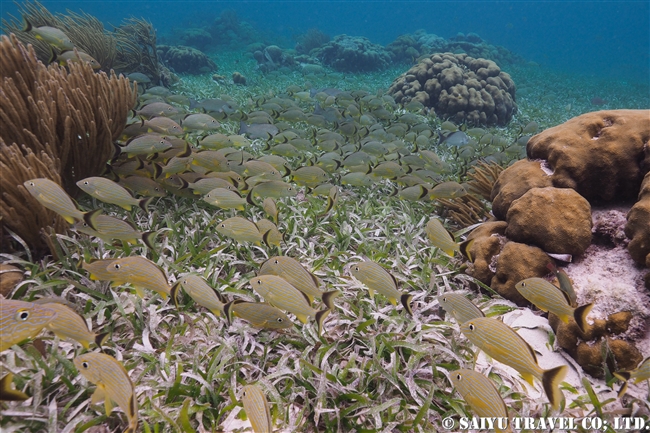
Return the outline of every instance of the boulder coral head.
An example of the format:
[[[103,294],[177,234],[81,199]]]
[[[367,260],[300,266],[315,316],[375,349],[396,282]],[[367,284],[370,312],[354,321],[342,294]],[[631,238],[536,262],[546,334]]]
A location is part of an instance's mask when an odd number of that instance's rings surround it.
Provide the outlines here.
[[[391,63],[391,55],[380,45],[371,43],[367,38],[361,37],[354,37],[346,35],[337,35],[331,41],[317,49],[312,50],[311,54],[318,58],[323,64],[341,72],[364,72],[384,69]]]
[[[441,53],[435,54],[421,61],[395,80],[388,91],[398,103],[406,104],[412,100],[416,100],[433,109],[438,116],[449,119],[457,123],[467,123],[472,125],[505,126],[512,118],[517,109],[515,98],[516,87],[509,74],[503,72],[495,62],[481,58],[474,58],[464,54]]]
[[[158,52],[165,64],[178,73],[201,74],[216,70],[217,66],[206,54],[194,48],[185,46],[176,46],[158,45]]]

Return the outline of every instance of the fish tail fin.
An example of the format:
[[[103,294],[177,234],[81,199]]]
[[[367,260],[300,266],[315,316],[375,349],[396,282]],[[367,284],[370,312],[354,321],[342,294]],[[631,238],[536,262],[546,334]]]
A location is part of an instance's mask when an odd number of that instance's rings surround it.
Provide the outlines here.
[[[388,195],[391,197],[396,196],[398,194],[399,190],[394,186],[390,187],[392,188]]]
[[[269,238],[271,233],[271,229],[269,229],[263,234],[262,238],[265,245],[269,248],[271,248],[271,244]]]
[[[170,296],[177,310],[179,307],[177,297],[178,291],[180,287],[180,281],[177,281],[172,287],[170,290]]]
[[[153,170],[152,177],[154,180],[157,179],[162,175],[163,169],[162,165],[157,162],[154,162],[152,165]]]
[[[334,308],[334,299],[340,295],[342,291],[336,290],[332,290],[334,291],[328,291],[323,293],[321,298],[323,303],[329,310],[333,310]]]
[[[627,392],[628,387],[628,383],[626,380],[621,386],[620,390],[618,391],[617,396],[618,398],[622,398],[625,393]]]
[[[331,312],[331,309],[327,308],[328,309],[321,310],[317,312],[315,318],[317,323],[318,331],[318,332],[319,337],[322,333],[323,326],[324,322],[327,317]]]
[[[22,401],[26,400],[30,397],[23,392],[13,389],[11,386],[14,377],[13,373],[8,373],[0,379],[0,401]]]
[[[143,242],[149,249],[154,250],[154,242],[156,237],[158,233],[153,231],[149,231],[142,234],[142,240]]]
[[[563,397],[563,395],[559,387],[560,383],[566,376],[568,368],[565,364],[557,367],[544,371],[542,375],[542,384],[553,410],[557,410]]]
[[[51,46],[50,49],[50,56],[47,63],[48,65],[56,61],[57,59],[57,55],[53,48]]]
[[[153,197],[147,197],[147,198],[140,200],[138,204],[141,209],[146,212],[147,212],[147,208],[153,199]]]
[[[631,373],[628,371],[620,371],[618,372],[614,372],[613,375],[620,380],[624,381],[628,381],[631,377]]]
[[[587,316],[593,307],[593,302],[585,305],[578,307],[574,310],[574,318],[578,327],[584,333],[587,328],[588,324],[586,320]]]
[[[407,313],[412,316],[413,314],[411,306],[411,303],[413,296],[409,294],[404,294],[400,296],[400,301],[404,307]]]
[[[106,333],[101,333],[96,335],[94,341],[96,345],[100,348],[104,345],[110,334],[110,332],[104,332]]]
[[[23,19],[25,24],[22,30],[23,32],[27,32],[31,31],[33,27],[29,20],[23,16]]]
[[[464,255],[469,261],[473,263],[474,259],[471,254],[470,250],[473,245],[475,241],[475,239],[470,239],[462,242],[458,244],[459,249],[460,253]]]
[[[234,300],[225,304],[223,308],[225,318],[226,318],[228,325],[231,325],[232,323],[233,309],[234,305],[238,303],[238,300]]]
[[[246,201],[250,204],[254,206],[257,206],[257,202],[256,204],[255,201],[253,197],[253,189],[252,187],[246,197]]]
[[[84,222],[92,229],[96,231],[97,231],[96,224],[96,220],[97,216],[101,214],[103,210],[99,209],[96,209],[89,212],[84,213],[83,218]]]

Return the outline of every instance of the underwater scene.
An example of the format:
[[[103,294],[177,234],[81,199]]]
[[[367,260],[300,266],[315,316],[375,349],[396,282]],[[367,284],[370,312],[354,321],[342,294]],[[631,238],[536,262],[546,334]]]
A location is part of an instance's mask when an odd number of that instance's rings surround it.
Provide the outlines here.
[[[587,2],[466,1],[1,1],[0,59],[0,432],[158,432],[631,432],[650,428],[650,1]]]

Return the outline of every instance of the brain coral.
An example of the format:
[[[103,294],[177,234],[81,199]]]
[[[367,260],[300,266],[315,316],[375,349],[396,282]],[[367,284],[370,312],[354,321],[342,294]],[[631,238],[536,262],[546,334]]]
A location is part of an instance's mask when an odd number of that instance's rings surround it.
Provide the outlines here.
[[[363,72],[384,69],[390,64],[391,60],[390,54],[381,46],[370,42],[367,38],[361,37],[354,37],[346,35],[339,35],[334,37],[334,39],[318,49],[312,50],[311,54],[316,56],[322,63],[340,72]]]
[[[504,126],[510,121],[517,108],[515,101],[515,85],[509,74],[502,72],[495,62],[485,59],[471,57],[465,54],[442,53],[433,55],[423,60],[396,79],[390,87],[389,92],[397,102],[405,104],[415,99],[428,107],[433,108],[438,116],[448,118],[457,123],[466,123],[476,125],[495,125]]]
[[[165,64],[178,73],[182,73],[199,74],[209,72],[217,69],[217,65],[206,55],[202,52],[194,48],[185,46],[176,46],[158,45],[157,50]]]

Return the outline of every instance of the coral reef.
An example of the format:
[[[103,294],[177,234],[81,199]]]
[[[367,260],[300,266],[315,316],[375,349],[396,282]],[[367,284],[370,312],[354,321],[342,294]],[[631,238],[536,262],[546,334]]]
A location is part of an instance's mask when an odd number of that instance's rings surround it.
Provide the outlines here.
[[[434,55],[421,61],[395,80],[387,91],[399,102],[405,105],[413,99],[434,110],[438,116],[449,119],[457,123],[466,123],[474,125],[495,125],[504,126],[510,121],[517,108],[515,101],[515,85],[509,74],[504,72],[491,60],[470,57],[464,54],[443,53]]]
[[[381,46],[370,42],[367,38],[361,37],[354,37],[346,35],[337,35],[331,41],[319,48],[312,51],[312,55],[318,58],[323,64],[341,72],[364,72],[384,69],[390,64],[391,58],[389,53]]]
[[[408,61],[412,62],[421,55],[422,45],[411,35],[400,35],[397,39],[386,46],[386,48],[391,54],[393,61],[400,62],[404,62]]]
[[[264,73],[266,73],[277,70],[284,67],[290,68],[296,65],[296,62],[291,54],[286,52],[276,45],[270,45],[262,48],[256,45],[250,48],[255,48],[253,55],[258,64],[258,68]]]
[[[114,152],[113,142],[124,129],[128,112],[134,106],[137,91],[126,78],[94,72],[88,63],[69,64],[68,70],[57,65],[46,67],[38,61],[33,47],[25,48],[12,33],[11,38],[2,35],[0,54],[3,60],[0,69],[2,80],[0,84],[0,117],[5,122],[0,132],[0,169],[3,195],[0,199],[0,212],[2,224],[23,238],[30,247],[37,249],[45,247],[39,238],[40,229],[51,225],[59,233],[65,227],[61,218],[43,208],[22,186],[24,181],[39,177],[46,177],[60,184],[74,197],[78,192],[76,181],[100,174]],[[9,244],[3,242],[3,249]]]
[[[645,176],[638,197],[638,201],[630,210],[627,215],[627,223],[625,227],[625,234],[630,240],[628,247],[631,257],[639,264],[650,268],[650,171]]]
[[[247,80],[245,76],[238,72],[234,72],[232,76],[233,82],[235,84],[241,85],[245,85],[247,84]]]
[[[171,69],[178,73],[187,73],[196,75],[213,71],[217,69],[217,65],[205,54],[197,49],[186,46],[176,46],[158,45],[157,49],[163,62]]]
[[[591,243],[591,209],[589,202],[572,189],[563,189],[551,187],[531,189],[512,203],[508,210],[506,218],[508,225],[505,234],[508,238],[514,241],[538,246],[547,253],[581,255]],[[554,224],[548,222],[560,222]]]
[[[617,110],[588,113],[532,137],[527,144],[528,157],[544,159],[519,161],[502,172],[492,190],[493,214],[504,221],[487,223],[468,238],[468,251],[474,260],[470,273],[505,297],[522,306],[527,304],[515,291],[514,284],[527,277],[546,277],[552,260],[546,253],[562,254],[569,263],[565,268],[576,292],[578,305],[595,303],[588,319],[594,322],[583,335],[573,320],[566,324],[549,314],[549,320],[558,337],[558,343],[589,373],[597,377],[603,377],[605,364],[611,370],[636,367],[642,357],[634,342],[645,335],[646,321],[650,314],[648,298],[643,289],[649,278],[637,265],[650,265],[650,182],[647,144],[650,139],[650,112],[646,110]],[[639,199],[632,207],[629,199]]]
[[[310,54],[311,50],[319,48],[324,45],[330,41],[331,37],[320,30],[316,28],[310,28],[307,32],[296,37],[296,44],[295,49],[298,54],[306,55]]]
[[[581,115],[532,137],[527,144],[527,151],[529,159],[541,159],[546,161],[552,173],[550,176],[553,186],[574,189],[588,200],[606,201],[632,199],[636,199],[644,175],[650,167],[639,164],[646,157],[644,148],[650,140],[650,116],[648,110],[609,110],[588,113]]]
[[[212,35],[204,28],[196,28],[193,27],[189,28],[178,28],[174,29],[172,38],[169,38],[175,43],[180,45],[192,47],[202,51],[208,49],[214,42]]]
[[[157,83],[163,80],[168,71],[159,64],[156,49],[156,33],[151,23],[143,19],[129,18],[112,32],[107,32],[100,20],[88,14],[52,14],[40,3],[36,1],[32,3],[19,4],[18,9],[21,16],[29,20],[33,26],[51,26],[62,30],[70,39],[76,48],[92,56],[101,66],[101,70],[108,72],[113,70],[117,73],[141,72],[153,79]],[[23,19],[15,19],[8,21],[3,19],[2,26],[6,33],[13,33],[26,46],[31,43],[39,60],[46,63],[51,56],[51,48],[49,44],[36,38],[32,33],[22,31]]]
[[[263,39],[259,34],[249,23],[242,21],[234,10],[226,9],[221,12],[220,16],[213,21],[207,30],[212,37],[214,44],[225,46],[237,47],[241,47]]]

